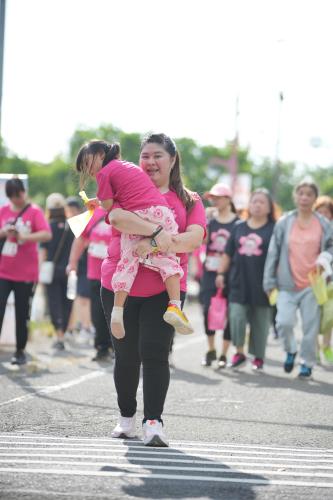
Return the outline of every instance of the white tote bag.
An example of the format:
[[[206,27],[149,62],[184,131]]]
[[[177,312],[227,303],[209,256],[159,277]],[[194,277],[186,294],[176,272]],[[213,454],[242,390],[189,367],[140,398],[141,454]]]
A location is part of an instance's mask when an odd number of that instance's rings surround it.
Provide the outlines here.
[[[51,284],[53,280],[54,275],[55,265],[53,261],[45,261],[41,263],[39,271],[39,280],[38,278],[39,283],[46,284]]]

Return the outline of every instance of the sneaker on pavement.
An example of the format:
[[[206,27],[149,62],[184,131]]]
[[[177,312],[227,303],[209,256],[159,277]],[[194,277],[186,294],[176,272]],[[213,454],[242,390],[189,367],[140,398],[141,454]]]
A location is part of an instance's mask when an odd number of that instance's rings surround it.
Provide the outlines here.
[[[202,366],[211,366],[212,362],[216,360],[217,358],[216,354],[216,350],[210,350],[209,352],[208,350],[205,356],[202,361]]]
[[[104,362],[102,361],[108,362],[113,360],[110,350],[109,352],[109,349],[98,349],[94,357],[93,356],[92,361],[99,361]]]
[[[120,438],[124,439],[129,438],[133,438],[137,435],[136,430],[136,419],[135,415],[132,417],[123,417],[121,416],[118,423],[110,435],[114,438]]]
[[[13,356],[11,360],[11,364],[14,365],[22,365],[26,363],[26,356],[23,350],[17,350]]]
[[[166,311],[163,316],[164,321],[165,321],[174,327],[176,332],[186,335],[186,334],[190,334],[194,332],[194,330],[186,316],[180,308],[173,304],[169,304]]]
[[[333,351],[331,347],[324,347],[323,350],[324,357],[327,362],[332,363],[333,363]]]
[[[232,358],[232,360],[230,366],[232,368],[237,368],[243,366],[246,362],[246,357],[244,354],[240,353],[236,353]]]
[[[255,358],[252,363],[252,369],[255,371],[262,371],[263,369],[264,364],[263,359],[259,358]]]
[[[161,421],[155,420],[147,420],[143,425],[143,442],[145,446],[158,447],[168,447],[169,445],[168,441],[163,431],[163,425]]]
[[[227,365],[227,360],[226,356],[222,354],[219,358],[218,361],[218,368],[222,369],[226,367]]]
[[[293,370],[294,366],[295,358],[297,353],[289,353],[288,351],[284,365],[284,370],[286,373],[290,373]]]
[[[94,334],[91,329],[87,328],[81,328],[77,336],[77,342],[80,344],[92,345],[94,341]]]
[[[58,340],[54,342],[52,346],[55,349],[59,351],[61,351],[65,349],[64,341]]]
[[[300,372],[299,370],[298,378],[305,379],[311,379],[312,375],[312,368],[309,367],[303,363],[302,363],[300,367]]]

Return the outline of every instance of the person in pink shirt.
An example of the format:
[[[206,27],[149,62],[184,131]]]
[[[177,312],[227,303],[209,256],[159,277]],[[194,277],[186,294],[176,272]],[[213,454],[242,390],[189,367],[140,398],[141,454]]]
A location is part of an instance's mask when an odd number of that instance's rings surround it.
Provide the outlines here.
[[[115,438],[127,438],[136,436],[136,422],[137,392],[142,364],[144,408],[142,424],[143,441],[146,446],[169,446],[164,432],[162,415],[169,384],[170,374],[168,358],[171,344],[174,336],[174,328],[163,320],[163,314],[169,300],[165,285],[159,273],[141,263],[125,305],[124,323],[126,334],[124,340],[112,339],[115,352],[114,380],[117,393],[120,418],[111,435]],[[184,187],[180,172],[180,158],[174,140],[162,133],[149,135],[143,139],[140,154],[140,167],[158,189],[172,209],[179,229],[179,234],[172,236],[164,230],[155,238],[160,249],[176,253],[180,259],[180,264],[184,273],[180,283],[182,304],[185,299],[188,264],[188,254],[201,245],[205,234],[206,220],[204,207],[198,194],[190,191]],[[154,249],[151,235],[155,232],[156,224],[139,217],[135,214],[118,208],[110,211],[109,218],[113,226],[113,233],[108,250],[108,256],[102,263],[102,285],[101,294],[103,306],[107,319],[111,318],[114,296],[111,281],[120,257],[120,234],[124,232],[128,234],[141,234],[144,238],[138,243],[136,251],[143,258]]]
[[[104,141],[93,140],[82,146],[78,154],[76,164],[77,169],[81,174],[83,188],[86,175],[95,177],[98,185],[97,197],[104,209],[110,212],[115,202],[123,209],[133,212],[138,216],[156,224],[152,237],[155,247],[149,254],[149,266],[161,274],[169,296],[169,304],[163,316],[164,320],[172,325],[179,333],[188,334],[194,331],[181,309],[180,288],[180,279],[184,274],[176,256],[169,252],[161,252],[158,248],[155,238],[164,230],[174,235],[177,234],[178,227],[172,212],[164,198],[141,168],[131,163],[120,160],[120,146],[116,144],[110,144]],[[135,251],[135,246],[142,237],[134,234],[123,234],[121,238],[121,256],[112,279],[112,286],[115,293],[115,300],[111,318],[111,329],[113,336],[119,339],[123,338],[125,334],[123,322],[123,315],[124,305],[137,273],[139,265],[139,256]]]
[[[49,241],[51,237],[50,227],[41,209],[36,205],[28,202],[25,188],[23,183],[18,177],[7,180],[5,188],[9,203],[0,208],[0,239],[5,239],[0,258],[0,333],[2,326],[8,297],[11,291],[14,291],[15,301],[16,335],[16,351],[12,359],[12,364],[23,364],[27,361],[24,351],[27,343],[28,335],[29,304],[33,293],[34,284],[38,281],[39,266],[38,261],[38,243]]]
[[[92,359],[94,361],[109,361],[112,353],[112,344],[109,330],[109,326],[106,321],[100,297],[101,279],[101,267],[103,260],[107,257],[107,253],[112,231],[112,227],[105,222],[106,211],[101,207],[95,208],[95,210],[92,218],[80,237],[74,240],[72,246],[67,271],[77,271],[80,257],[88,246],[87,271],[87,275],[90,285],[91,318],[95,329],[95,343],[96,353]]]

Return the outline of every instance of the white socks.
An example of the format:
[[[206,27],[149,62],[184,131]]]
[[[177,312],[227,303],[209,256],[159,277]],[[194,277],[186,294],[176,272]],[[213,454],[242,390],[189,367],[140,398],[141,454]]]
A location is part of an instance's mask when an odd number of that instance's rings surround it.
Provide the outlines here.
[[[180,310],[181,308],[181,301],[179,300],[169,300],[169,304],[170,304],[177,306]]]
[[[125,331],[123,321],[123,313],[124,307],[114,306],[112,310],[111,319],[111,330],[112,334],[115,338],[120,339],[124,337],[125,335]]]

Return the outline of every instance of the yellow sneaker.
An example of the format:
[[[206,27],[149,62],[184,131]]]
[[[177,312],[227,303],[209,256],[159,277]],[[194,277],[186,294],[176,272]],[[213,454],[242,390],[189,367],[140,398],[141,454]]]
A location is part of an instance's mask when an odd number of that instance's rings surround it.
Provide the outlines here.
[[[177,332],[184,335],[193,333],[194,331],[189,321],[183,312],[180,308],[173,304],[169,304],[167,309],[163,316],[164,321],[165,321],[174,327]]]

